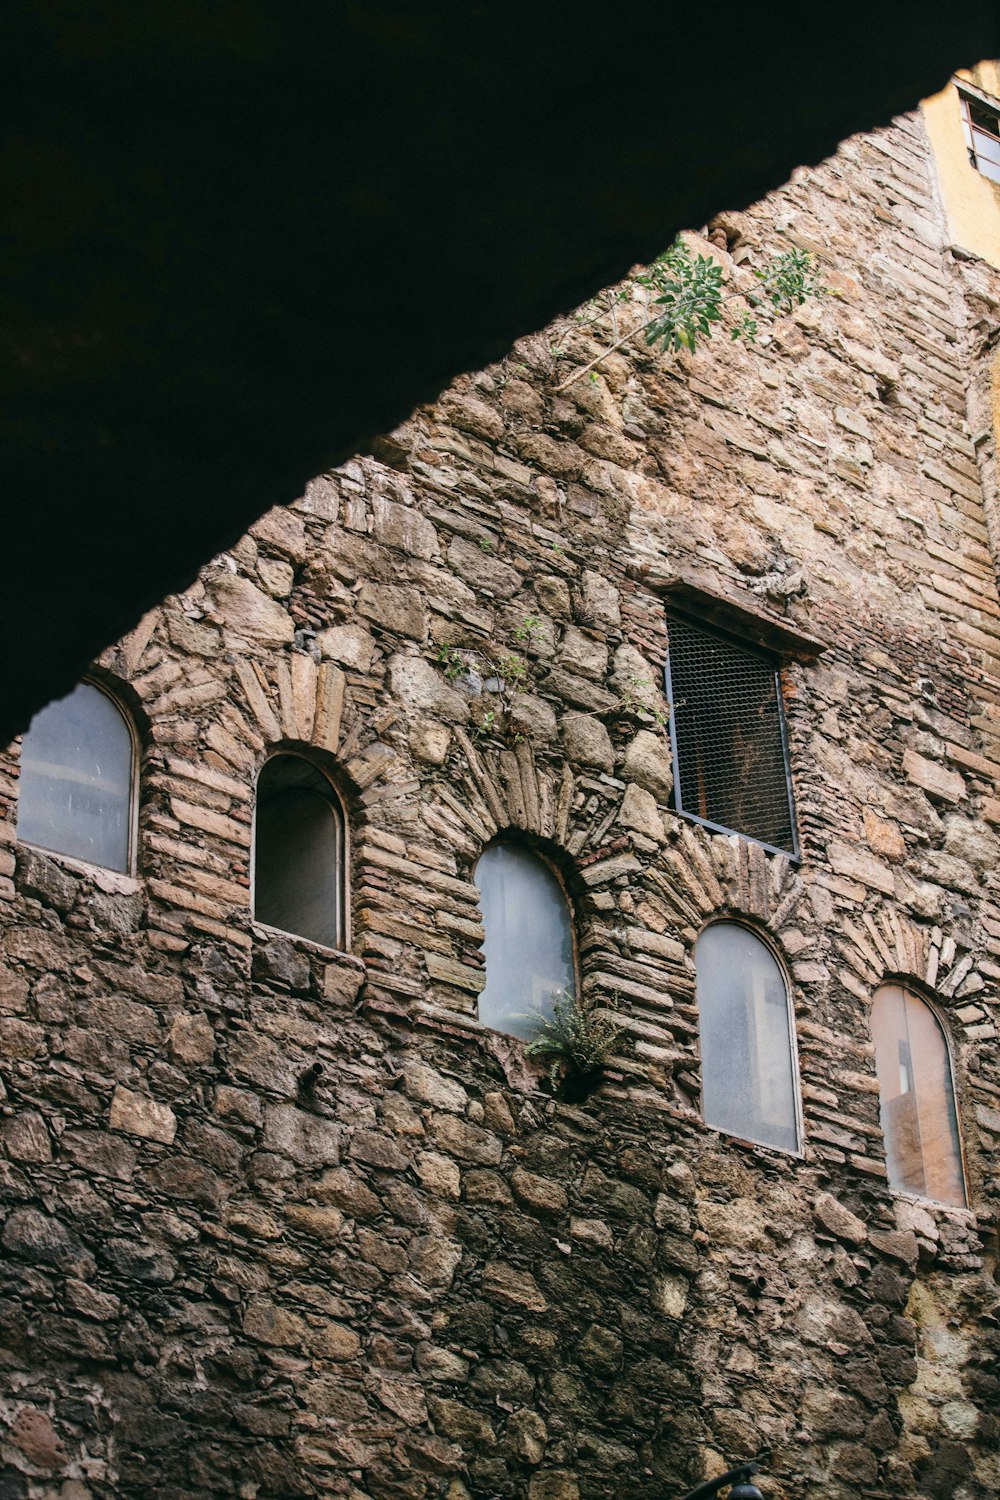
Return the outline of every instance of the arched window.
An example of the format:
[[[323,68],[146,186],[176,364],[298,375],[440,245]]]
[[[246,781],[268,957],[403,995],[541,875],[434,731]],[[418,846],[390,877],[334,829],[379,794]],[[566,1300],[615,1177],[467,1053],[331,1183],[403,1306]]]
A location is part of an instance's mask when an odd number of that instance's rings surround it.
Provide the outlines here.
[[[873,1002],[871,1019],[890,1187],[962,1208],[967,1202],[950,1057],[943,1028],[930,1006],[916,995],[893,983],[878,989]]]
[[[113,698],[95,683],[82,681],[66,696],[37,713],[22,741],[17,824],[18,837],[23,842],[124,873],[130,872],[132,859],[135,744],[130,723]]]
[[[554,872],[543,860],[522,844],[501,840],[486,846],[476,866],[475,879],[480,891],[483,922],[486,986],[479,999],[479,1018],[483,1025],[520,1037],[530,1038],[537,1029],[539,1016],[551,1018],[555,999],[563,993],[575,995],[576,983],[572,920],[566,896]]]
[[[788,992],[783,972],[769,948],[744,926],[733,922],[717,922],[704,929],[695,948],[702,1075],[702,1111],[706,1123],[725,1132],[767,1146],[789,1151],[799,1150],[799,1133],[795,1060]]]
[[[268,759],[258,776],[253,857],[254,920],[335,950],[346,948],[345,851],[345,821],[339,798],[327,778],[312,762],[297,754],[283,753]]]

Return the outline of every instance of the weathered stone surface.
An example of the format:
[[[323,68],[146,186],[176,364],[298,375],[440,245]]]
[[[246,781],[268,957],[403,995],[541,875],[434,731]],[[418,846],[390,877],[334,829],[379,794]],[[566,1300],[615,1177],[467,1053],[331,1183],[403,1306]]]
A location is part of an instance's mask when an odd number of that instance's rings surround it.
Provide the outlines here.
[[[639,730],[627,747],[622,767],[622,775],[628,781],[633,782],[653,795],[659,803],[665,804],[669,801],[673,784],[671,760],[669,745],[663,737],[647,730]]]
[[[601,720],[591,715],[570,711],[562,717],[562,739],[564,750],[568,758],[582,766],[610,772],[614,769],[614,753],[609,734]]]
[[[493,1262],[486,1265],[483,1272],[483,1290],[485,1295],[500,1303],[539,1313],[547,1310],[548,1304],[530,1273],[522,1271],[501,1262]]]
[[[966,789],[963,777],[958,773],[922,756],[911,750],[905,750],[902,762],[904,772],[913,783],[928,792],[932,797],[947,803],[959,802],[965,795]]]
[[[1000,298],[990,266],[950,254],[919,120],[846,144],[833,163],[802,173],[776,200],[721,219],[692,243],[744,289],[773,248],[814,242],[833,296],[810,300],[752,347],[723,339],[666,365],[637,338],[558,391],[610,336],[610,320],[545,330],[374,445],[322,479],[145,620],[98,664],[143,726],[135,879],[17,846],[18,746],[0,754],[0,1170],[5,1488],[26,1500],[140,1493],[205,1497],[370,1494],[378,1500],[600,1500],[680,1494],[731,1456],[772,1451],[767,1493],[995,1494],[996,1346],[990,1227],[1000,1213],[997,1039],[1000,613],[990,541],[998,504],[989,433],[989,310]],[[662,675],[676,608],[780,654],[800,859],[675,814]],[[475,1018],[489,966],[476,861],[494,837],[524,839],[565,876],[580,994],[622,1028],[588,1096],[556,1098],[547,1060]],[[748,925],[771,945],[790,986],[802,1114],[801,1154],[729,1137],[701,1119],[703,1000],[695,959],[698,933],[719,917]],[[884,1148],[871,1024],[872,995],[886,979],[930,997],[953,1046],[973,1210],[893,1192]],[[345,798],[345,954],[254,925],[256,776],[276,747],[315,757]],[[753,704],[695,745],[692,789],[711,821],[712,775],[729,767],[735,824],[762,787]],[[510,1007],[521,1014],[560,978],[529,971],[533,920],[518,911],[505,940],[526,963]],[[747,1112],[769,1139],[768,1088]],[[28,1407],[52,1423],[17,1427]]]
[[[520,1168],[515,1168],[511,1175],[511,1186],[517,1200],[530,1210],[543,1215],[561,1215],[567,1208],[568,1198],[565,1190],[560,1184]]]
[[[869,1235],[865,1223],[828,1193],[820,1193],[813,1206],[814,1215],[818,1224],[829,1233],[855,1246],[862,1246]]]
[[[1,1238],[5,1251],[26,1261],[55,1269],[85,1279],[94,1273],[94,1259],[74,1234],[60,1221],[31,1208],[18,1208],[6,1219]]]
[[[202,1012],[178,1016],[173,1023],[169,1036],[170,1047],[173,1057],[181,1062],[193,1064],[205,1063],[212,1058],[215,1047],[215,1032],[207,1016]]]
[[[96,1176],[106,1176],[122,1182],[130,1181],[134,1173],[137,1161],[137,1151],[119,1137],[103,1131],[78,1130],[64,1132],[59,1141],[59,1154]]]
[[[389,677],[392,694],[409,710],[431,711],[452,722],[465,722],[469,716],[468,702],[456,691],[448,686],[442,675],[427,661],[419,657],[396,655],[389,660]]]
[[[317,644],[323,657],[356,671],[366,672],[370,670],[376,647],[375,637],[362,626],[354,623],[330,627],[318,633]]]
[[[225,628],[235,636],[265,646],[278,646],[289,643],[294,639],[294,623],[289,613],[248,580],[238,575],[222,572],[213,581],[212,586],[219,617]]]
[[[306,990],[310,983],[311,975],[308,958],[287,938],[270,937],[256,945],[253,960],[254,975],[265,981],[276,981],[296,990]]]
[[[557,728],[557,720],[555,710],[549,702],[539,696],[527,693],[518,693],[511,704],[508,717],[510,730],[513,735],[527,736],[537,742],[546,743],[554,738]]]
[[[276,1104],[265,1109],[263,1142],[267,1148],[287,1157],[298,1165],[310,1168],[330,1165],[335,1166],[339,1163],[341,1127],[333,1122],[308,1113],[290,1104]]]
[[[559,647],[559,658],[562,665],[570,672],[602,681],[607,673],[608,655],[606,646],[592,636],[570,625],[564,632]]]
[[[534,1466],[539,1464],[544,1457],[548,1438],[548,1434],[545,1422],[536,1411],[522,1410],[513,1414],[507,1424],[506,1431],[506,1438],[514,1455],[524,1463]]]
[[[407,556],[428,560],[436,558],[439,552],[436,530],[415,506],[398,504],[379,497],[373,503],[373,531],[377,539],[385,545],[395,548]]]
[[[606,630],[615,630],[621,625],[621,616],[618,591],[605,575],[592,569],[585,569],[581,575],[578,589],[577,604],[578,618],[584,623]]]
[[[22,845],[17,854],[17,885],[26,896],[33,897],[63,913],[70,911],[75,904],[81,888],[80,882],[54,860],[39,851]]]
[[[457,575],[476,590],[481,590],[502,600],[514,595],[520,585],[520,577],[516,570],[459,535],[452,542],[448,551],[448,560]]]
[[[869,1241],[873,1249],[894,1259],[898,1260],[911,1269],[917,1264],[918,1247],[915,1234],[910,1230],[890,1230],[886,1231],[872,1229],[869,1233]]]
[[[4,1121],[0,1129],[0,1141],[6,1153],[12,1160],[25,1163],[43,1163],[52,1161],[51,1142],[44,1118],[36,1111],[26,1110]]]
[[[630,783],[626,788],[622,801],[618,819],[622,826],[657,842],[662,842],[665,836],[662,816],[658,810],[657,801],[653,793],[634,783]]]
[[[502,1142],[493,1133],[448,1114],[440,1114],[433,1117],[431,1124],[431,1133],[436,1144],[442,1149],[463,1161],[469,1161],[484,1165],[494,1165],[502,1159]]]
[[[110,1115],[111,1130],[118,1130],[169,1145],[173,1142],[178,1127],[175,1112],[167,1105],[144,1094],[134,1092],[120,1085],[115,1091],[111,1104]]]
[[[301,517],[285,507],[278,506],[269,511],[254,524],[251,533],[258,543],[280,553],[295,563],[304,563],[308,550],[308,541],[305,526]]]
[[[410,1058],[403,1071],[404,1085],[410,1097],[439,1109],[460,1113],[465,1112],[469,1097],[466,1089],[454,1079],[443,1075],[418,1059]]]
[[[366,582],[363,586],[357,602],[357,607],[360,614],[384,630],[422,642],[426,637],[426,616],[421,595],[418,590],[399,586]]]

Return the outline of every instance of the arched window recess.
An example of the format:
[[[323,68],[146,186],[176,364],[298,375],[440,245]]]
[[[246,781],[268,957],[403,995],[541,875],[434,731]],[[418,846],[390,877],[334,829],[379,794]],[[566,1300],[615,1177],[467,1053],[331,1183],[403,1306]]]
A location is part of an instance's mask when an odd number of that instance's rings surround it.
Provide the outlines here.
[[[871,1027],[875,1047],[881,1122],[884,1137],[889,1184],[892,1189],[954,1207],[965,1207],[968,1203],[951,1057],[946,1030],[934,1007],[909,984],[896,981],[882,985],[873,997]]]
[[[65,696],[37,712],[23,738],[21,748],[17,822],[18,840],[41,849],[125,874],[134,873],[138,767],[138,738],[133,719],[103,680],[87,677]]]
[[[737,1137],[780,1150],[797,1153],[801,1146],[801,1133],[797,1061],[789,987],[783,968],[769,945],[742,922],[718,919],[702,930],[695,947],[702,1086],[702,1113],[706,1124]]]
[[[530,846],[514,837],[502,836],[485,847],[473,873],[479,892],[485,938],[482,949],[485,958],[486,984],[479,998],[479,1020],[483,1025],[527,1040],[536,1034],[541,1020],[552,1019],[557,998],[577,996],[577,963],[572,912],[564,886],[552,865]]]
[[[257,780],[252,860],[253,916],[257,923],[334,950],[346,951],[348,944],[347,825],[343,803],[332,781],[314,761],[299,752],[280,750],[263,764]]]

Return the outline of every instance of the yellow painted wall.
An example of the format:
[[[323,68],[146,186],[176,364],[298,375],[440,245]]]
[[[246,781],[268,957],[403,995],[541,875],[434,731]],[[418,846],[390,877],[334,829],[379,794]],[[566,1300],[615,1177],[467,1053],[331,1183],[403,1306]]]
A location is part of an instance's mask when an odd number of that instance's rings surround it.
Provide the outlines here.
[[[1000,187],[978,172],[969,160],[963,130],[959,95],[954,85],[950,83],[945,89],[923,103],[922,110],[936,164],[940,191],[948,223],[948,240],[1000,269]],[[1000,102],[1000,60],[980,62],[975,68],[959,70],[957,76],[966,79]]]

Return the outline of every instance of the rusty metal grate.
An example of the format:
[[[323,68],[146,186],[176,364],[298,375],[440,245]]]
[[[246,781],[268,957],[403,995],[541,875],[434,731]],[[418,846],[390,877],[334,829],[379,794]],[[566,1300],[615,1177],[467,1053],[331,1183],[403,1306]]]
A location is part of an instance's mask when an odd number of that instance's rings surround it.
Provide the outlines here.
[[[775,659],[704,629],[681,617],[668,618],[667,692],[671,707],[670,725],[673,748],[676,810],[710,827],[743,835],[773,850],[798,856],[784,720],[777,666]]]

